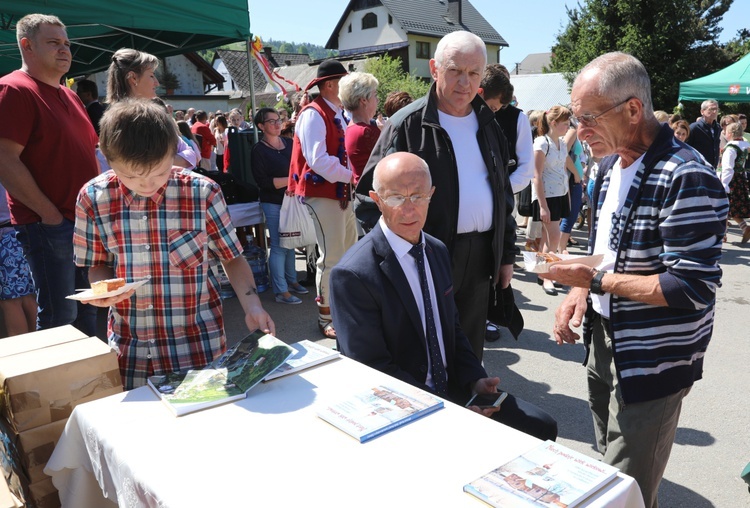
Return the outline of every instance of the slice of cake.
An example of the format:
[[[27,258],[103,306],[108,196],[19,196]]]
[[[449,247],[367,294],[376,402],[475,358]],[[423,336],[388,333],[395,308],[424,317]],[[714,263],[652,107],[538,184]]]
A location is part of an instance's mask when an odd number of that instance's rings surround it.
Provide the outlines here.
[[[94,295],[101,295],[115,290],[125,286],[126,283],[124,278],[115,278],[111,279],[101,280],[90,284]]]

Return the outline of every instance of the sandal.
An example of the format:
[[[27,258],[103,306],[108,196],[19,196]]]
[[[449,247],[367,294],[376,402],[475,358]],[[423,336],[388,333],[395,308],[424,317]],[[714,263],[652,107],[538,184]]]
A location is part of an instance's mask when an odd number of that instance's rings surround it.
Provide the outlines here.
[[[323,336],[329,339],[337,340],[337,337],[332,321],[323,322],[319,321],[318,323],[319,329]]]

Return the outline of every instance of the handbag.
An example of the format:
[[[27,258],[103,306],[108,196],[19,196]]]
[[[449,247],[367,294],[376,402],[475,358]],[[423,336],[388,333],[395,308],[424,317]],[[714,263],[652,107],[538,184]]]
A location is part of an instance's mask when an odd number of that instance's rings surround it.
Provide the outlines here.
[[[510,285],[503,290],[490,282],[488,306],[487,320],[496,325],[508,328],[514,338],[517,340],[524,327],[524,321],[523,317],[515,303],[513,291]]]
[[[533,217],[533,210],[531,198],[531,184],[530,184],[520,192],[518,196],[518,202],[517,206],[518,214],[525,217]]]
[[[283,200],[280,213],[279,228],[280,247],[287,249],[293,249],[314,246],[316,242],[315,227],[312,219],[305,205],[301,203],[298,196],[285,194]]]

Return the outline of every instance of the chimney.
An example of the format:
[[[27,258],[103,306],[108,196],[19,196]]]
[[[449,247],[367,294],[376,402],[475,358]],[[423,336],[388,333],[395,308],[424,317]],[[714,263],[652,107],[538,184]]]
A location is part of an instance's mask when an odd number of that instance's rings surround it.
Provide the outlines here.
[[[268,46],[264,46],[266,47],[263,47],[263,51],[266,57],[266,58],[270,60],[272,57],[272,47]]]

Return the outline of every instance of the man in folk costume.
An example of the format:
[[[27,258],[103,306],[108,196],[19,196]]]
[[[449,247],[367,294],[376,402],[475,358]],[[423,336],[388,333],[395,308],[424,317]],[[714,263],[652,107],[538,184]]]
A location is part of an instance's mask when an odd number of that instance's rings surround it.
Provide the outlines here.
[[[357,235],[352,203],[352,172],[349,168],[344,143],[344,135],[347,123],[338,97],[339,79],[348,73],[340,62],[330,59],[320,63],[316,77],[306,86],[305,91],[317,85],[320,95],[300,112],[296,123],[288,187],[288,191],[302,198],[312,217],[315,225],[317,243],[320,255],[317,261],[316,287],[319,312],[318,326],[324,336],[335,339],[336,335],[331,316],[328,298],[330,270],[357,240]]]

